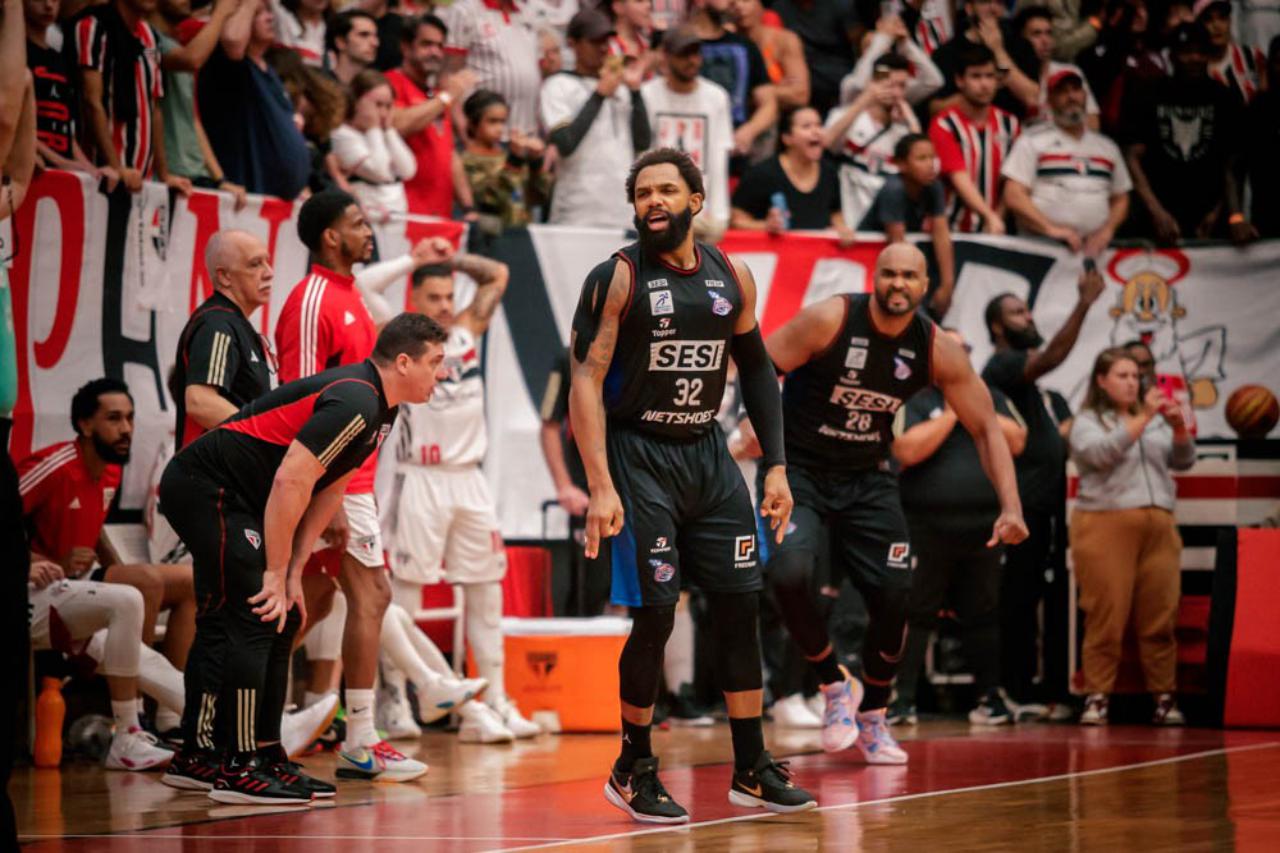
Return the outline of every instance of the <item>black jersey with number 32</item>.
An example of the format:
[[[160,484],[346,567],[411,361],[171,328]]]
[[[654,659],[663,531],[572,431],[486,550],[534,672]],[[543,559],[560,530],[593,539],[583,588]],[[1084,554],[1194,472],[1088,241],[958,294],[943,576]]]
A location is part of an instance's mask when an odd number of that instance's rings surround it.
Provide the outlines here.
[[[695,243],[696,266],[686,272],[644,255],[638,244],[631,244],[595,270],[592,277],[610,281],[616,262],[629,264],[633,280],[630,299],[621,316],[619,332],[611,364],[603,384],[603,397],[610,422],[652,435],[679,440],[698,438],[716,427],[715,417],[724,394],[729,348],[744,300],[736,274],[726,256],[714,247]]]
[[[871,294],[845,294],[845,317],[838,334],[827,349],[787,375],[782,393],[786,452],[789,462],[832,470],[849,471],[875,467],[888,456],[892,439],[892,425],[896,411],[918,390],[930,384],[934,323],[917,313],[902,334],[892,338],[877,332],[870,315]]]

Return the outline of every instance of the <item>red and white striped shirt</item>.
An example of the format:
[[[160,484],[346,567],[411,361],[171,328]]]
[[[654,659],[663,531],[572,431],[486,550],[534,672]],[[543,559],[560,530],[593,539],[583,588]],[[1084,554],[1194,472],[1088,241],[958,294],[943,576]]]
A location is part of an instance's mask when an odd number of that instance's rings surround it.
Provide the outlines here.
[[[363,301],[352,277],[344,276],[319,265],[313,265],[309,274],[292,290],[282,309],[275,332],[279,363],[278,373],[281,385],[335,367],[359,363],[372,354],[377,335],[376,326]],[[372,493],[376,461],[376,452],[366,462],[348,484],[347,494]]]
[[[1209,73],[1211,78],[1226,85],[1238,94],[1247,106],[1261,89],[1261,75],[1266,66],[1265,54],[1257,47],[1243,47],[1233,42],[1228,45],[1226,53],[1222,59],[1210,64]]]
[[[957,107],[950,107],[934,117],[929,128],[929,135],[936,149],[943,174],[966,173],[989,206],[994,209],[1000,204],[1001,174],[1005,159],[1020,131],[1018,118],[992,105],[988,110],[986,122],[981,125],[975,124]],[[982,217],[963,203],[953,191],[949,191],[949,222],[954,231],[974,233],[982,229]]]
[[[92,8],[73,24],[73,48],[77,64],[81,69],[99,72],[102,77],[102,104],[106,113],[113,146],[122,167],[139,170],[145,178],[150,174],[153,160],[153,108],[163,94],[158,38],[154,29],[145,20],[139,20],[131,33],[137,44],[120,44],[128,37],[112,33],[123,33],[126,26],[113,6],[107,4]],[[135,118],[117,115],[117,101],[115,63],[128,60],[130,54],[135,54],[132,91],[121,95],[131,98],[134,106]]]

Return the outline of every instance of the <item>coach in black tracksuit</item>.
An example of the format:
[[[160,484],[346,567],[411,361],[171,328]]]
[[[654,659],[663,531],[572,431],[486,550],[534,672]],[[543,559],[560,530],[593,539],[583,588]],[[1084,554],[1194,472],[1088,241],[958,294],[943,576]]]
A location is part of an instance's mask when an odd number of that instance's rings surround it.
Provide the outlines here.
[[[166,468],[160,488],[161,509],[193,555],[197,599],[206,604],[198,619],[194,653],[206,662],[196,728],[198,743],[226,754],[209,797],[223,803],[288,803],[307,802],[320,785],[290,769],[279,743],[279,718],[258,720],[257,706],[276,707],[284,691],[291,641],[302,621],[300,575],[309,547],[325,527],[340,503],[345,483],[388,433],[400,402],[426,402],[441,371],[445,332],[427,317],[404,314],[392,320],[380,334],[371,359],[286,384],[248,404],[240,412],[178,453]]]

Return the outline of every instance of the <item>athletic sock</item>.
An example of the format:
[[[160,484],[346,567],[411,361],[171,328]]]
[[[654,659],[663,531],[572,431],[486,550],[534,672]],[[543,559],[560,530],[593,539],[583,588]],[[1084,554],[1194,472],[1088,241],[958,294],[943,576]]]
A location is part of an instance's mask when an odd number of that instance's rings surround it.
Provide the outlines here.
[[[180,727],[181,719],[180,715],[175,711],[160,705],[157,709],[155,720],[156,729],[161,732],[166,732]]]
[[[761,716],[748,718],[730,718],[730,724],[735,766],[735,770],[749,770],[754,768],[760,756],[765,751]]]
[[[834,650],[829,647],[825,655],[821,658],[812,662],[814,669],[821,684],[825,685],[843,681],[844,675],[839,666]]]
[[[378,742],[379,738],[374,725],[374,689],[348,689],[344,691],[347,724],[346,745],[359,747],[370,746]]]
[[[621,751],[614,768],[621,773],[630,773],[636,760],[653,756],[651,745],[651,724],[641,725],[631,723],[623,718],[622,727]]]
[[[136,700],[130,699],[128,700],[111,702],[113,718],[117,734],[123,734],[133,728],[140,728]]]
[[[333,691],[327,691],[318,693],[314,693],[307,689],[304,694],[304,708],[310,707],[330,695]]]

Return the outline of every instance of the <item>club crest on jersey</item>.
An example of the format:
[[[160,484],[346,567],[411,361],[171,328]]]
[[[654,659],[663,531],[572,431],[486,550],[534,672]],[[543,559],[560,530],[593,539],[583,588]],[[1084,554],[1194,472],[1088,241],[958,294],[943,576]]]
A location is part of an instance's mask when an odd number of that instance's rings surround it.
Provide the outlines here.
[[[251,546],[256,550],[260,549],[261,543],[261,536],[257,531],[246,529],[244,532],[244,536]]]
[[[735,537],[735,567],[749,567],[754,564],[755,560],[756,546],[756,539],[754,534]]]
[[[895,366],[894,375],[896,379],[904,381],[910,378],[912,374],[911,367],[899,357],[895,356],[894,360]]]
[[[847,353],[844,367],[851,369],[864,369],[866,362],[868,350],[864,347],[855,346],[851,346]]]
[[[708,293],[712,300],[712,309],[713,313],[719,316],[726,316],[731,313],[733,309],[732,305],[728,300],[716,293]]]
[[[647,290],[654,290],[668,287],[668,281],[664,278],[659,278],[659,279],[648,281],[647,286]]]
[[[669,563],[655,559],[650,559],[649,564],[654,570],[654,580],[659,583],[665,583],[671,580],[675,574],[675,568]]]
[[[674,301],[670,290],[659,290],[648,294],[651,308],[651,313],[654,316],[665,315],[670,315],[674,313]]]
[[[377,447],[380,447],[392,428],[391,424],[383,424],[377,433],[376,440]]]
[[[888,551],[887,560],[888,565],[897,568],[907,568],[910,551],[910,547],[908,542],[896,542],[890,544]]]

